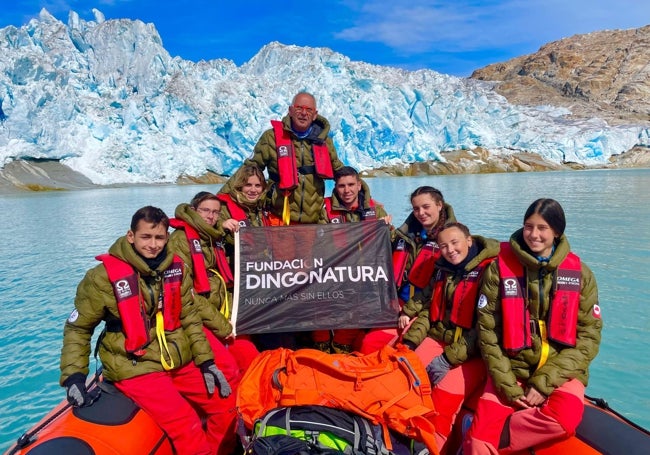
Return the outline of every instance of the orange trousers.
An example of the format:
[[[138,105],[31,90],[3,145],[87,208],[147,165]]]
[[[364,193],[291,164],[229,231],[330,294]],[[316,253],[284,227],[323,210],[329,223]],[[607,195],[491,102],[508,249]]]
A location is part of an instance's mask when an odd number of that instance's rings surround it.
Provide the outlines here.
[[[177,455],[203,455],[214,454],[225,455],[233,453],[236,444],[235,429],[236,418],[235,409],[235,392],[226,398],[221,398],[217,392],[209,397],[200,369],[191,362],[184,366],[170,371],[150,373],[115,382],[115,386],[148,414],[165,432],[172,442]],[[204,431],[201,419],[194,407],[200,409],[206,416],[206,426]]]
[[[483,394],[480,399],[470,428],[463,442],[463,455],[495,454],[507,454],[531,448],[540,444],[573,435],[582,418],[584,410],[584,385],[576,379],[569,380],[554,390],[541,406],[517,410],[501,400],[491,377],[489,377]]]
[[[441,454],[446,453],[446,445],[457,417],[465,400],[473,395],[484,386],[486,375],[486,371],[484,363],[481,358],[473,358],[450,370],[445,376],[432,390],[432,397],[437,413],[432,420],[435,426],[436,442]],[[434,358],[442,354],[445,345],[429,337],[428,337],[416,348],[415,352],[426,367]]]
[[[359,340],[363,337],[364,333],[363,329],[334,329],[333,331],[327,330],[317,330],[312,332],[312,340],[315,342],[329,342],[331,341],[340,345],[346,345],[351,346],[353,350],[356,350],[359,344]]]
[[[259,355],[259,351],[248,335],[239,335],[234,339],[228,339],[223,341],[229,353],[235,360],[239,368],[239,372],[242,377],[255,358]]]
[[[362,341],[360,349],[359,349],[362,354],[369,354],[382,348],[386,345],[398,341],[398,330],[395,328],[389,328],[381,329],[370,329],[365,335]]]

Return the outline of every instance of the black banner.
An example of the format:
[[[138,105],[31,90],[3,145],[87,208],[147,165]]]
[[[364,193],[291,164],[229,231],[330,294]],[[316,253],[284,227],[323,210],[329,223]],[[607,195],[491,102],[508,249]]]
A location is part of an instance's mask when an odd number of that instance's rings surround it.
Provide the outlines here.
[[[395,326],[399,310],[393,274],[389,227],[382,221],[337,224],[316,224],[259,228],[243,226],[236,237],[235,280],[233,323],[237,334],[307,331],[323,329],[388,327]]]

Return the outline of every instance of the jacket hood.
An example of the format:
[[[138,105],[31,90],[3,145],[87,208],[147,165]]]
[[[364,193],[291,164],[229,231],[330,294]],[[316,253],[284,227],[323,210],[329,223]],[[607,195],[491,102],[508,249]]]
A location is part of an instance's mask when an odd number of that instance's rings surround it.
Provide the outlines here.
[[[132,244],[128,242],[126,236],[122,236],[116,240],[114,244],[110,247],[108,253],[129,263],[140,275],[147,276],[152,276],[157,274],[162,271],[166,270],[172,262],[174,255],[169,253],[166,247],[161,254],[166,254],[165,258],[159,265],[156,270],[152,270],[147,263],[144,258],[137,253]]]
[[[566,257],[570,251],[570,246],[567,237],[563,234],[555,243],[555,250],[548,263],[544,263],[540,262],[527,246],[523,237],[523,228],[521,228],[513,233],[509,242],[514,252],[524,266],[529,269],[534,270],[545,268],[548,270],[556,270]]]
[[[201,218],[200,214],[191,208],[190,204],[184,203],[178,205],[175,211],[175,217],[185,222],[197,230],[201,238],[214,240],[223,237],[223,232],[219,225],[213,227],[209,225]]]

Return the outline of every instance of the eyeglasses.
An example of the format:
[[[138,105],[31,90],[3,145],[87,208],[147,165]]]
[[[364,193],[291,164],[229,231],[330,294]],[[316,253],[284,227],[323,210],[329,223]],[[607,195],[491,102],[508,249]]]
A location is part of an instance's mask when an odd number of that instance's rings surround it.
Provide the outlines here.
[[[307,106],[301,105],[292,105],[292,107],[295,111],[307,113],[308,115],[312,115],[315,111],[316,110],[312,108]]]
[[[208,208],[197,208],[196,210],[199,212],[208,215],[206,214],[211,214],[215,216],[218,216],[220,212],[220,210],[212,210]]]

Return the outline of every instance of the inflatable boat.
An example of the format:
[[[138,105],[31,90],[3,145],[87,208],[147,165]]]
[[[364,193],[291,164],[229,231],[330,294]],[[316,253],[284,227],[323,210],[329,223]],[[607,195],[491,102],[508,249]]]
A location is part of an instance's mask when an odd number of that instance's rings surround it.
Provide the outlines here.
[[[173,449],[167,436],[153,420],[113,386],[102,381],[96,375],[89,385],[88,391],[100,394],[90,407],[74,408],[65,400],[58,405],[30,430],[23,434],[4,455],[22,454],[41,455],[173,455]]]
[[[517,455],[529,454],[544,455],[645,455],[650,454],[650,430],[644,428],[630,420],[611,408],[604,399],[585,396],[585,408],[583,418],[573,437],[548,444],[535,447],[530,451],[518,452]],[[464,409],[458,417],[459,427],[455,434],[456,439],[455,444],[459,445],[459,433],[462,426],[469,426],[470,419],[463,423],[464,416],[471,416],[471,411]]]
[[[540,447],[535,451],[538,455],[567,454],[583,455],[592,454],[620,454],[633,455],[650,454],[650,431],[634,423],[609,407],[606,401],[602,399],[586,396],[585,412],[582,421],[577,430],[575,436],[547,447]]]
[[[139,409],[133,402],[112,386],[94,377],[89,390],[100,389],[100,396],[90,407],[74,408],[64,400],[31,429],[25,433],[6,451],[6,455],[173,455],[174,451],[166,435],[149,416]],[[538,455],[591,455],[604,454],[645,455],[650,454],[650,431],[632,422],[610,408],[604,400],[586,396],[584,417],[574,437],[543,447],[536,447],[533,452]]]

